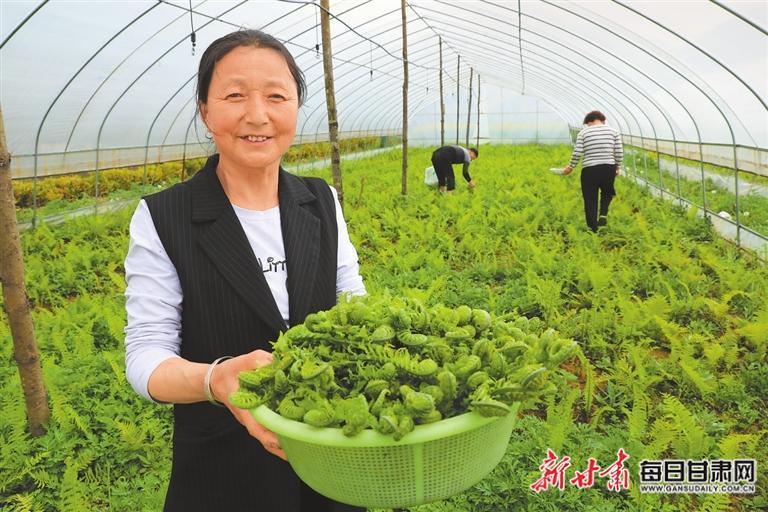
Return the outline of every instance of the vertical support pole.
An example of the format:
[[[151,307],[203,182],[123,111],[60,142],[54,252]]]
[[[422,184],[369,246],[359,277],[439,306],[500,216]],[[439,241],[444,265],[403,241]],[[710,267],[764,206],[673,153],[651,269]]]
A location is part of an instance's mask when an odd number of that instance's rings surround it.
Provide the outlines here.
[[[441,111],[440,120],[440,145],[441,147],[445,145],[445,105],[444,100],[443,77],[443,63],[442,40],[441,36],[439,36],[439,78],[440,100],[440,107]]]
[[[472,94],[473,72],[473,68],[470,68],[469,90],[468,105],[467,119],[465,135],[465,146],[469,147],[469,136],[471,119],[472,109]]]
[[[735,173],[735,205],[736,227],[736,242],[738,247],[741,248],[740,237],[741,226],[740,213],[739,178],[739,169],[738,164],[737,149],[736,145],[733,145],[733,158]]]
[[[342,206],[344,197],[343,191],[342,176],[340,166],[340,154],[338,138],[338,130],[339,126],[335,98],[331,42],[329,6],[329,0],[321,0],[321,29],[323,52],[323,61],[328,122],[329,128],[329,140],[331,147],[331,162],[334,186],[337,190],[339,201]]]
[[[4,304],[3,309],[7,315],[13,341],[13,353],[18,369],[26,405],[27,418],[30,432],[34,437],[41,436],[44,432],[44,424],[48,421],[50,414],[48,406],[38,351],[24,277],[24,266],[15,210],[15,202],[10,171],[11,156],[7,149],[2,112],[0,107],[0,284],[2,288]]]
[[[480,100],[481,98],[480,93],[481,89],[480,80],[480,76],[478,73],[477,78],[478,95],[477,102],[477,119],[476,142],[476,147],[480,146],[479,145],[480,133]]]
[[[459,145],[459,137],[460,115],[460,58],[460,54],[457,58],[457,75],[456,79],[457,83],[456,98],[457,109],[456,118],[456,144]]]
[[[406,0],[401,0],[402,43],[403,75],[403,118],[402,141],[402,184],[401,195],[407,195],[407,177],[408,155],[408,85],[409,81],[408,66],[407,37]]]

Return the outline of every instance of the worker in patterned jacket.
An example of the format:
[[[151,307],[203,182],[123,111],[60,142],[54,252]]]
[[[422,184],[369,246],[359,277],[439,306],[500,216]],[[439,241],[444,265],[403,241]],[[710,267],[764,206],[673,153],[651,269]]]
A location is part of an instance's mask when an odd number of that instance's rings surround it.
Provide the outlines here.
[[[591,111],[585,117],[583,123],[587,126],[579,132],[570,163],[564,169],[563,174],[570,174],[583,155],[581,183],[586,223],[590,230],[596,232],[599,226],[606,226],[610,202],[616,194],[614,184],[615,178],[619,174],[623,155],[621,136],[619,132],[605,124],[606,116],[599,111]],[[599,217],[598,214],[598,200],[599,202]]]

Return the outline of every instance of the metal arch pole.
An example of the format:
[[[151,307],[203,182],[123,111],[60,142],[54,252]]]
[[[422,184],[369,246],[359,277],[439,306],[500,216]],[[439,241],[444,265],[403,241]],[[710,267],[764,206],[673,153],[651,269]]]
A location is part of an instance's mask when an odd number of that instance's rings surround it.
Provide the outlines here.
[[[143,177],[142,182],[142,194],[144,193],[144,189],[146,185],[146,181],[148,168],[148,154],[150,137],[155,124],[162,113],[171,102],[192,80],[194,76],[189,79],[180,87],[176,91],[157,112],[152,121],[148,130],[146,139]]]
[[[299,132],[302,137],[306,127],[312,117],[323,105],[318,105],[307,115],[302,124],[301,130]],[[311,94],[306,98],[305,103],[310,101],[315,95],[319,94],[319,90]],[[339,74],[338,76],[339,80],[355,70],[351,69],[345,73]],[[351,46],[340,49],[337,54],[354,47],[361,43],[357,43]],[[348,84],[345,84],[339,88],[339,94],[345,88]],[[359,58],[365,54],[362,53],[352,58],[353,59]],[[319,78],[307,83],[308,86],[320,79]],[[389,31],[389,29],[373,36],[380,35]],[[308,70],[313,68],[316,64],[314,64],[306,69]],[[392,42],[399,40],[398,38],[389,41]],[[380,70],[379,70],[379,74],[386,74]],[[422,50],[418,50],[412,53],[417,53]],[[322,118],[317,124],[322,123]],[[423,48],[427,50],[427,47]],[[344,34],[339,34],[340,36]]]
[[[189,104],[194,102],[195,96],[193,95],[183,103],[181,107],[177,112],[170,124],[160,144],[161,146],[165,146],[168,139],[173,128],[180,117],[184,110]]]
[[[40,9],[46,4],[47,4],[49,0],[44,0],[18,24],[10,34],[4,39],[0,45],[0,51],[11,39],[31,18],[35,16]]]
[[[497,32],[504,35],[509,35],[496,29],[480,24],[474,24],[482,28],[487,29],[493,32]],[[449,30],[442,31],[446,33],[450,33],[456,37],[461,37],[460,35],[453,32]],[[498,48],[492,48],[491,51],[498,53]],[[467,12],[472,12],[478,14],[477,12],[470,9],[466,9]],[[432,12],[438,12],[425,8],[421,8]],[[559,45],[563,44],[553,40],[553,42]],[[565,58],[566,61],[573,62],[569,59]],[[477,40],[473,40],[473,44],[475,44]],[[511,59],[515,56],[510,56]],[[444,3],[443,1],[439,3]],[[437,14],[442,14],[441,12]]]
[[[469,136],[471,119],[472,109],[472,86],[474,70],[471,66],[470,68],[469,89],[467,120],[467,123],[465,135],[465,140],[466,146],[469,146]]]
[[[322,105],[318,105],[309,113],[307,115],[302,125],[301,132],[303,134],[307,125],[318,110],[322,108]],[[367,76],[360,75],[355,78],[342,85],[339,89],[340,94],[345,89],[349,87],[353,87],[355,83],[365,79]],[[370,93],[372,91],[366,91],[367,95],[361,95],[353,100],[355,105],[360,102],[364,102],[369,101]],[[344,108],[347,113],[345,117],[351,117],[355,109],[348,105]],[[339,78],[343,78],[357,70],[351,69],[348,71],[338,75]],[[317,130],[322,122],[322,118],[320,118],[317,123],[315,130]],[[380,70],[378,73],[388,75],[388,73]],[[356,125],[357,118],[356,118],[350,126]],[[430,49],[426,47],[421,50],[427,50]],[[393,62],[393,66],[398,63]]]
[[[315,114],[319,110],[324,106],[320,104],[307,114],[300,131],[303,136],[307,125]],[[359,75],[359,76],[339,87],[338,91],[340,95],[346,88],[351,87],[357,82],[366,78],[368,76]],[[356,69],[350,69],[349,71],[339,74],[337,78],[341,79],[356,71]],[[353,110],[348,106],[344,108],[347,113],[344,117],[351,117]],[[370,98],[366,95],[362,95],[355,101],[368,101]],[[316,132],[323,120],[321,117],[317,123],[315,130]],[[379,73],[384,74],[381,70]],[[425,50],[429,48],[424,48]]]
[[[456,99],[457,103],[456,124],[456,144],[459,145],[460,116],[460,72],[461,56],[460,53],[457,57],[457,84]]]
[[[659,87],[670,95],[681,107],[687,113],[695,127],[700,144],[701,140],[699,129],[695,119],[690,113],[686,107],[673,95],[664,87],[651,77],[628,62],[621,58],[615,55],[609,53],[608,55],[617,59],[633,69],[647,78]],[[530,15],[526,14],[526,16],[553,27],[563,31],[564,32],[585,42],[590,45],[595,47],[605,52],[604,49],[596,45],[592,42],[574,33],[563,28],[541,19]],[[536,33],[538,36],[553,42],[556,44],[571,49],[563,44],[545,36]],[[485,1],[485,2],[509,11],[516,12],[514,10]],[[598,64],[598,66],[611,72],[607,67]],[[643,161],[646,162],[646,154],[644,151],[643,156]],[[704,207],[706,213],[706,201],[704,201]],[[656,141],[655,144],[658,150],[658,141]],[[646,172],[645,170],[647,176],[647,162],[645,165]],[[614,33],[608,29],[604,29],[609,32]],[[501,32],[495,29],[490,29],[499,32]],[[536,45],[532,43],[526,40],[526,42]],[[473,11],[469,11],[472,12],[479,14]],[[636,87],[635,90],[639,90]],[[703,166],[702,171],[703,173]]]
[[[348,116],[352,116],[351,112],[356,108],[358,103],[363,102],[368,102],[370,99],[371,93],[370,89],[364,94],[359,95],[353,99],[350,105],[354,105],[354,107],[348,106]],[[344,87],[349,87],[365,78],[361,75],[344,85]],[[382,72],[380,69],[380,74],[383,74],[393,81],[397,80],[395,76],[390,76],[386,71]],[[410,52],[412,56],[411,60],[413,60],[413,56],[419,52],[430,49],[426,47],[421,50]],[[396,65],[398,63],[392,63],[392,65]],[[350,73],[353,71],[350,71],[343,76]],[[310,114],[311,116],[317,109]],[[356,117],[355,122],[356,124],[357,119]],[[380,104],[383,101],[379,101]]]
[[[381,89],[388,90],[390,85],[388,82],[380,82],[373,91],[368,91],[366,95],[362,95],[355,99],[351,105],[347,104],[344,109],[346,113],[345,118],[350,118],[355,115],[354,121],[350,121],[348,126],[355,126],[359,117],[365,112],[365,108],[361,110],[359,115],[356,110],[358,104],[365,105],[372,92],[377,91]],[[339,87],[339,95],[345,89],[366,78],[364,75],[360,75]],[[302,125],[302,134],[304,133],[305,127],[322,105],[319,105],[310,112]],[[315,134],[323,122],[323,118],[319,116],[315,128]],[[346,73],[338,75],[340,79],[355,70],[351,70]]]
[[[617,113],[618,116],[620,121],[623,116],[622,114],[619,110]],[[567,97],[569,93],[567,92],[569,91],[562,90],[565,96]],[[625,123],[628,127],[630,126],[625,119]],[[594,98],[590,98],[590,101],[594,101]],[[568,110],[567,108],[564,110]]]
[[[616,3],[660,27],[684,41],[698,50],[719,65],[740,82],[746,88],[750,91],[755,98],[763,105],[764,109],[768,111],[768,104],[745,82],[736,73],[713,56],[698,46],[676,32],[668,28],[664,25],[617,0],[612,0]],[[727,125],[731,136],[733,147],[733,156],[735,173],[736,219],[736,225],[737,229],[736,238],[737,245],[741,248],[740,237],[741,226],[740,217],[739,176],[738,159],[736,145],[735,136],[732,126],[727,117],[717,104],[707,95],[707,97],[712,102],[721,114]],[[718,6],[723,7],[720,3],[714,2]],[[726,9],[729,13],[733,14],[730,10]],[[765,34],[765,30],[759,29]],[[702,173],[703,171],[703,162],[702,164]]]
[[[674,72],[695,88],[707,98],[722,116],[730,131],[734,147],[734,160],[736,160],[735,149],[735,137],[730,123],[720,107],[709,95],[696,84],[683,74],[667,63],[651,53],[620,35],[601,26],[601,28],[610,32],[636,48],[650,56],[654,59]],[[702,187],[704,187],[703,152],[701,146],[701,138],[697,123],[695,125],[699,141],[700,159],[700,165],[702,176]],[[587,18],[546,0],[541,0],[546,3],[556,7],[588,21],[593,22]],[[708,212],[706,205],[706,196],[703,190],[704,208],[704,215],[707,216]],[[737,243],[740,243],[738,228],[737,226]]]
[[[589,60],[602,69],[607,71],[629,85],[656,106],[661,112],[664,117],[663,110],[657,106],[655,102],[642,92],[630,82],[625,79],[605,66],[597,62],[585,55],[555,40],[545,36],[539,34],[539,36],[560,46],[567,48],[576,53],[581,57]],[[490,31],[499,33],[506,36],[512,36],[491,27],[485,26],[481,24],[481,27]],[[549,52],[556,53],[551,50],[542,46],[527,40],[524,40],[525,42],[543,49]],[[641,73],[642,72],[623,59],[619,57],[612,55],[614,57],[631,67],[635,70]],[[594,43],[591,43],[583,38],[564,29],[560,29],[583,40],[595,46]],[[666,92],[672,97],[675,98],[668,90],[656,82],[654,81],[660,88]],[[563,58],[567,61],[576,64],[576,62],[571,59],[566,58],[559,54],[555,54]],[[446,31],[444,32],[451,33],[457,37],[461,37],[459,34],[453,33],[450,31]],[[695,124],[695,121],[686,108],[686,110],[689,114],[689,116]],[[467,11],[476,14],[480,14],[475,11],[469,10]],[[531,16],[534,19],[538,21],[543,21],[539,19]],[[549,23],[548,24],[557,28],[561,28]],[[683,109],[685,109],[684,105],[680,104]],[[534,52],[530,52],[536,55],[540,55]],[[649,123],[652,124],[652,123],[649,119]],[[437,12],[436,10],[431,12]],[[509,58],[512,58],[511,54]],[[527,32],[531,32],[529,31],[526,29]],[[648,76],[644,74],[642,75]]]
[[[165,51],[139,74],[120,95],[111,106],[101,123],[97,137],[96,154],[96,193],[98,197],[99,173],[99,156],[101,135],[107,119],[117,104],[139,79],[145,74],[159,61],[179,45],[187,40],[186,36]],[[244,0],[216,16],[207,15],[194,12],[209,19],[209,21],[200,26],[197,30],[199,31],[215,22],[234,26],[239,28],[241,26],[219,19],[223,16],[231,12],[246,3],[248,0]],[[112,75],[138,48],[122,61],[101,83],[89,100],[89,103],[98,91]],[[86,104],[77,119],[68,139],[67,148],[78,122],[87,105]],[[299,10],[301,6],[270,22],[265,27]],[[152,37],[169,26],[182,16],[179,16],[142,43],[142,45],[148,41]],[[186,8],[170,3],[165,0],[161,0],[164,4],[182,9],[186,13],[190,11]]]
[[[335,54],[334,58],[340,62],[345,64],[349,64],[368,69],[370,65],[364,64],[360,64],[352,60],[340,58],[340,55],[344,52],[352,49],[365,42],[372,40],[368,38],[342,48]],[[371,38],[385,34],[395,29],[386,29],[381,32],[372,35]],[[318,63],[313,63],[303,70],[306,73],[310,70],[319,65]],[[351,59],[363,57],[371,51],[369,50],[362,50],[364,51]],[[411,63],[412,67],[424,69],[434,69],[429,67]],[[412,31],[412,35],[416,35],[428,29],[425,28]],[[333,37],[333,39],[345,36],[350,31],[346,31]],[[383,44],[387,44],[399,41],[400,37],[395,38],[387,41]],[[300,58],[310,50],[306,50],[294,58]],[[424,39],[415,43],[414,47],[428,40]],[[401,63],[402,59],[392,59],[393,62]],[[311,84],[319,80],[318,77],[307,83]],[[369,22],[358,25],[363,26]],[[308,31],[305,31],[297,35],[300,35]],[[307,98],[311,99],[312,95]],[[413,23],[409,21],[408,24]],[[417,50],[420,51],[424,48]]]
[[[533,87],[529,87],[529,90],[539,92],[537,93],[547,98],[548,95],[542,91],[537,91],[537,88]],[[568,105],[564,105],[561,109],[555,108],[552,110],[563,110],[568,111],[571,107]],[[396,116],[390,114],[389,118],[392,122],[396,121]],[[619,112],[618,115],[620,120],[624,116]],[[538,75],[532,75],[533,79],[538,79]],[[553,97],[550,101],[557,102]],[[532,83],[536,84],[537,82],[529,82],[529,86]],[[625,119],[624,123],[628,125]],[[547,101],[548,105],[550,103]]]
[[[764,109],[768,111],[768,106],[761,96],[754,91],[741,77],[730,68],[724,64],[719,60],[697,45],[673,30],[622,2],[618,0],[611,0],[615,3],[651,22],[661,28],[672,34],[697,50],[724,69],[737,80],[763,105]],[[753,24],[744,18],[737,15],[737,17],[755,27],[765,35],[768,35],[765,30]],[[735,13],[718,2],[713,2],[733,15]]]
[[[768,31],[758,25],[752,21],[733,10],[728,7],[722,3],[716,0],[710,0],[710,1],[743,21],[751,26],[765,35],[768,35]]]
[[[124,58],[120,61],[104,79],[103,79],[95,90],[91,94],[81,109],[72,126],[66,142],[64,152],[68,150],[73,136],[79,122],[85,111],[101,89],[109,80],[122,66],[129,59],[142,47],[157,35],[163,31],[189,12],[185,8],[185,13],[178,16],[148,37]],[[209,1],[203,0],[198,6]],[[171,5],[176,6],[173,4],[166,4]]]
[[[43,116],[36,132],[35,142],[33,172],[33,208],[32,227],[36,228],[37,206],[37,187],[38,157],[40,137],[44,124],[53,108],[63,94],[73,82],[95,57],[120,35],[135,23],[151,11],[160,5],[160,0],[150,7],[136,17],[117,32],[86,60],[59,91],[48,107]],[[30,17],[46,3],[44,1],[30,16]],[[6,39],[7,42],[13,34]]]
[[[708,211],[704,186],[704,176],[701,134],[697,122],[690,112],[679,99],[649,75],[621,58],[608,52],[603,48],[575,33],[529,14],[525,14],[525,16],[560,30],[604,52],[610,56],[619,60],[651,81],[660,88],[669,94],[672,99],[678,103],[688,115],[692,122],[696,131],[699,145],[700,161],[700,165],[702,176],[702,194],[704,214],[707,217]],[[713,101],[708,95],[675,69],[659,59],[613,31],[600,25],[589,19],[579,15],[550,2],[544,1],[550,5],[565,10],[571,14],[579,17],[622,39],[648,54],[652,57],[671,69],[702,92],[711,102]],[[483,2],[514,12],[514,10],[483,0]],[[548,40],[552,40],[535,32],[532,32]],[[556,43],[564,47],[566,46],[561,43]],[[658,149],[658,141],[656,141],[656,146]],[[645,162],[645,151],[643,157]]]
[[[478,72],[477,79],[478,96],[477,99],[477,125],[476,142],[476,146],[479,146],[480,138],[480,92],[481,94],[480,76]]]
[[[357,113],[357,105],[360,104],[369,105],[370,96],[372,91],[368,90],[366,94],[362,94],[354,98],[346,107],[346,117],[350,118],[352,115]],[[365,77],[361,75],[340,87],[340,91],[364,79]],[[357,121],[364,111],[364,109],[361,114],[357,114],[353,122],[352,120],[349,126],[355,126]],[[305,125],[309,121],[310,117],[316,113],[319,107],[317,107],[310,113],[305,121]],[[411,61],[416,53],[419,53],[424,50],[430,49],[426,47],[421,50],[410,52],[412,56]],[[353,72],[353,70],[351,70],[341,76],[345,76]],[[389,77],[389,73],[380,71],[380,74],[385,74]],[[398,63],[394,62],[391,64],[395,65]],[[392,81],[396,79],[391,76]],[[322,120],[322,119],[318,122],[318,126]]]
[[[99,177],[99,155],[101,138],[105,124],[111,113],[119,102],[127,93],[153,66],[174,49],[185,41],[186,37],[177,42],[164,52],[148,66],[129,84],[112,104],[103,118],[99,128],[97,136],[96,153],[95,184],[95,194],[97,199],[95,205],[95,212],[98,213]],[[246,2],[243,1],[219,15],[222,16],[230,12]],[[215,20],[211,20],[201,26],[198,30],[199,31],[211,24]]]
[[[547,78],[549,75],[540,76],[537,74],[532,74],[532,76],[537,77],[543,83],[551,84],[554,88],[558,90],[566,97],[573,95],[575,95],[575,91],[579,91],[585,97],[590,101],[582,103],[588,104],[597,100],[597,98],[593,97],[590,93],[583,91],[579,88],[574,88],[574,91],[569,91],[564,89],[558,84]],[[613,107],[619,119],[623,119],[629,133],[632,134],[631,125],[627,121],[620,109]],[[632,113],[632,111],[623,106],[622,102],[613,97],[613,99],[626,110],[635,121],[635,123],[642,132],[642,127]],[[528,69],[539,71],[538,62],[534,61],[532,62],[538,65]],[[541,68],[544,73],[549,73],[549,70],[545,68]],[[614,97],[609,92],[607,96]],[[602,100],[609,104],[611,102]]]
[[[181,180],[182,182],[186,180],[186,160],[187,142],[189,134],[191,127],[195,121],[198,113],[195,113],[188,124],[185,134],[183,145],[182,166]]]
[[[444,101],[443,78],[443,59],[442,40],[442,36],[438,36],[439,40],[439,84],[440,106],[440,145],[441,147],[445,145],[445,106]]]
[[[638,88],[632,83],[616,72],[576,50],[564,46],[583,58],[589,61],[626,84],[643,97],[657,109],[666,122],[673,137],[675,160],[677,164],[677,150],[675,130],[672,123],[667,115],[654,99]],[[536,43],[526,40],[526,43],[564,58],[568,62],[576,64],[576,62],[557,53],[550,49]],[[658,139],[654,124],[646,114],[644,109],[639,109],[645,116],[654,134],[654,138],[657,154],[659,154]],[[678,197],[681,198],[680,184],[679,179],[679,169],[677,173],[678,179]],[[662,180],[660,166],[659,166],[660,185],[662,185]],[[671,93],[659,84],[660,87],[672,97]],[[635,156],[633,151],[633,164],[636,168]],[[647,183],[647,164],[644,178]],[[538,56],[545,57],[535,52],[527,51]],[[540,36],[546,39],[551,40],[544,36]],[[680,106],[685,109],[684,104]],[[641,130],[641,139],[642,137],[642,128]]]
[[[642,133],[642,128],[637,120],[631,112],[624,104],[622,101],[615,97],[609,92],[605,91],[598,83],[592,82],[589,77],[585,77],[577,71],[571,71],[576,75],[588,82],[589,82],[595,87],[616,100],[618,104],[627,110],[635,121],[641,133]],[[653,128],[653,124],[641,108],[628,95],[627,98],[639,110],[645,114],[655,134],[655,128]],[[534,62],[542,68],[545,72],[554,72],[558,70],[553,70],[546,66],[534,60]],[[529,50],[528,51],[538,57],[540,55]],[[567,59],[566,61],[575,65],[576,64]]]
[[[359,67],[367,67],[367,66],[354,63],[353,60],[346,61],[339,56],[344,52],[353,48],[361,44],[366,40],[371,40],[368,38],[348,46],[343,47],[336,51],[334,57],[341,62],[355,64]],[[395,29],[386,29],[381,32],[374,34],[370,37],[376,37],[387,33]],[[344,36],[353,30],[349,29],[347,31],[337,34],[332,38],[335,39]],[[319,63],[313,63],[304,70],[305,74],[320,64]],[[350,59],[357,59],[370,51],[366,49],[364,52],[353,57]],[[400,37],[396,37],[384,43],[385,44],[399,41]],[[411,36],[417,34],[425,30],[425,28],[411,32]],[[319,77],[307,83],[309,85],[321,79]],[[306,98],[307,101],[311,100],[317,92],[316,92]],[[358,28],[363,26],[371,22],[371,21],[359,24]],[[397,62],[401,62],[402,59],[393,59]],[[392,11],[391,13],[398,12],[399,10]],[[417,45],[422,41],[415,43]],[[416,66],[420,68],[424,66]]]

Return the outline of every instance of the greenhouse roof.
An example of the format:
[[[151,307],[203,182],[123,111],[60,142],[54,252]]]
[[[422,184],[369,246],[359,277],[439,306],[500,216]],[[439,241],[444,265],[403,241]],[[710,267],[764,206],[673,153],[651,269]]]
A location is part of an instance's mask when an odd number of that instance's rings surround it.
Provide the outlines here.
[[[580,126],[585,112],[599,108],[627,136],[768,148],[768,6],[767,2],[669,1],[636,2],[624,1],[477,1],[411,0],[406,3],[411,116],[440,101],[438,80],[442,48],[444,95],[467,96],[470,88],[494,86],[541,99],[571,127]],[[204,140],[202,128],[196,123],[194,93],[197,66],[202,52],[214,39],[242,27],[261,29],[285,42],[307,77],[308,94],[299,119],[297,137],[309,141],[327,132],[318,1],[158,1],[32,2],[2,2],[0,22],[1,101],[9,149],[14,156],[177,145]],[[402,123],[402,35],[400,3],[381,0],[346,0],[331,2],[331,28],[336,96],[342,133],[381,133],[400,130]]]

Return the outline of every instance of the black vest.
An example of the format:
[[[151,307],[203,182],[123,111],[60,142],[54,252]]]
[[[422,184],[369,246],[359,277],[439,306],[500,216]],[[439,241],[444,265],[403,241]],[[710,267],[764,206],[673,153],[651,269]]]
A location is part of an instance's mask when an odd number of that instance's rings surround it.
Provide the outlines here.
[[[176,269],[183,294],[181,330],[181,356],[188,361],[207,363],[223,355],[237,356],[257,349],[271,351],[270,344],[286,326],[242,228],[216,174],[218,155],[213,155],[196,175],[186,182],[145,198],[160,239]],[[332,510],[317,501],[321,499],[300,482],[288,464],[267,452],[234,418],[227,409],[201,403],[174,405],[173,467],[165,506],[168,511],[269,511]],[[302,323],[307,314],[332,307],[336,302],[336,282],[338,239],[334,200],[327,183],[319,178],[299,178],[280,169],[278,189],[281,224],[287,267],[291,325]]]

